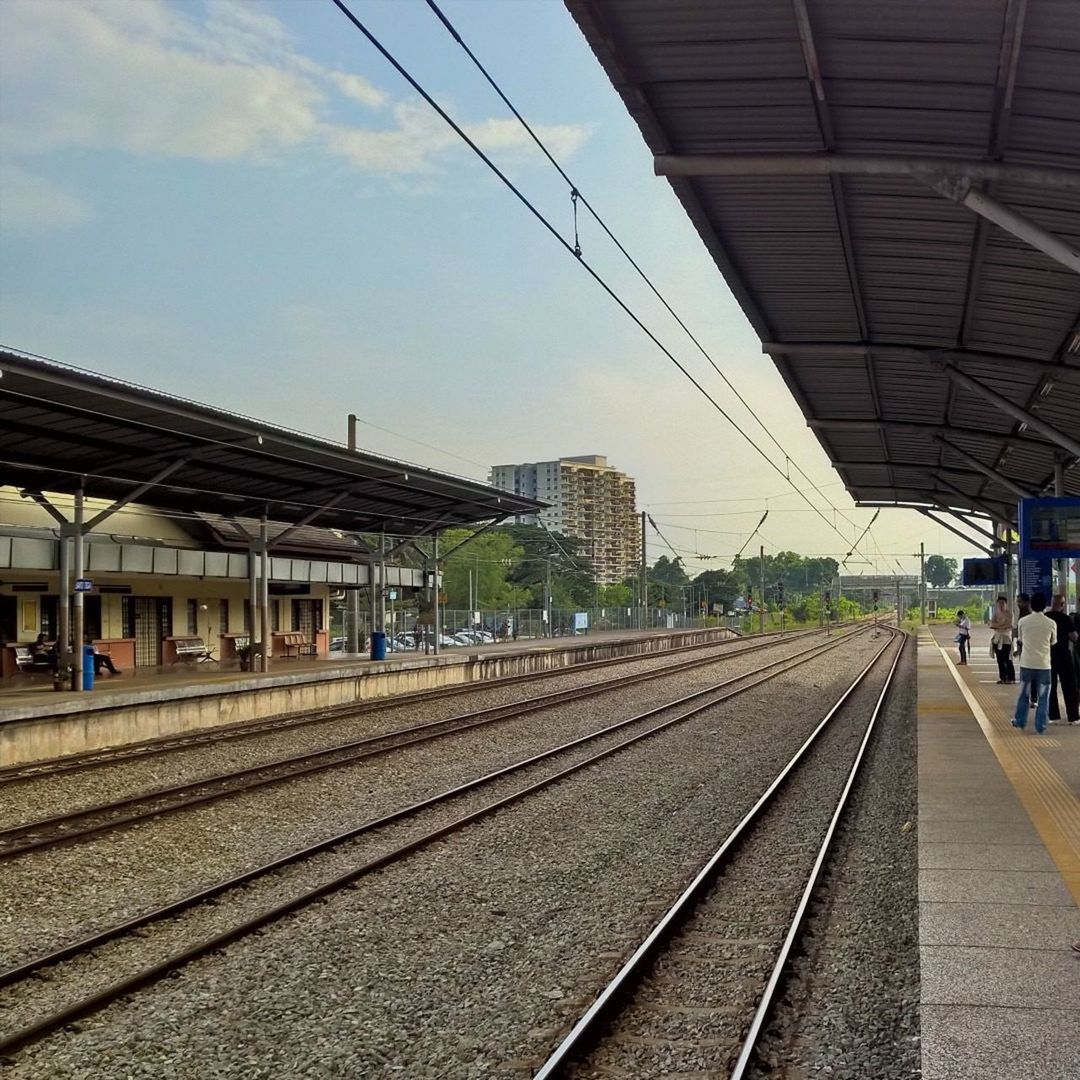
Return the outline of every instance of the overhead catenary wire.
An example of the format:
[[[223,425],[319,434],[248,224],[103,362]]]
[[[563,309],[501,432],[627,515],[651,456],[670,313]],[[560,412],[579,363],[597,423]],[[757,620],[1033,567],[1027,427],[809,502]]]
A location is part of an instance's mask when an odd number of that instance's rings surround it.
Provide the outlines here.
[[[386,48],[342,0],[330,0],[355,27],[498,178],[555,239],[586,271],[607,294],[691,383],[712,406],[775,472],[790,483],[790,478],[716,400],[698,380],[673,354],[590,264],[583,256],[576,253],[573,247],[512,181]],[[827,516],[808,496],[792,484],[793,488],[824,522],[848,544],[848,539]]]
[[[835,511],[856,529],[858,525],[850,519],[823,494],[820,488],[790,456],[769,428],[716,362],[635,259],[630,254],[533,129],[471,49],[434,0],[426,0],[427,4],[452,37],[460,46],[484,78],[526,131],[536,145],[570,188],[574,210],[575,254],[580,258],[581,252],[577,231],[577,205],[579,201],[589,212],[593,218],[721,379],[784,457],[825,501]],[[782,475],[791,482],[786,471]]]

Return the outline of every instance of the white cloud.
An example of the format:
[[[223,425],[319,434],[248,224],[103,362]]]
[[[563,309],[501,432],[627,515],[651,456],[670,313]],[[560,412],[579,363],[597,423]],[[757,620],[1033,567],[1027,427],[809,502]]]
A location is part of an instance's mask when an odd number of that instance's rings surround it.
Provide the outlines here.
[[[89,207],[79,199],[44,178],[34,175],[13,163],[5,162],[0,169],[0,229],[12,232],[36,232],[71,228],[89,220],[92,215]]]
[[[0,9],[0,133],[9,152],[24,157],[76,147],[209,161],[271,162],[298,148],[314,148],[345,160],[354,168],[386,175],[432,172],[439,157],[457,146],[456,136],[422,104],[402,101],[385,114],[388,96],[359,74],[327,68],[299,52],[285,25],[259,6],[234,0],[208,0],[201,19],[161,0],[82,0],[78,3],[6,0]],[[488,119],[463,126],[486,148],[514,153],[530,148],[528,136],[514,120]],[[585,129],[568,125],[538,126],[539,133],[564,157],[574,152],[588,135]],[[358,123],[352,119],[358,108],[374,114]]]

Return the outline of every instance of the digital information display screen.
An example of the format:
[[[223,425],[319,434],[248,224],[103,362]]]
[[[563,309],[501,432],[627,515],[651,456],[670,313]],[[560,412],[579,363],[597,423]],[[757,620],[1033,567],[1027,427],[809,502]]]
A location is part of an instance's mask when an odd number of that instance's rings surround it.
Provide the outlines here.
[[[971,558],[963,560],[962,584],[966,586],[1002,585],[1006,582],[1006,560],[1003,556],[993,558]]]
[[[1020,553],[1022,558],[1041,559],[1080,558],[1080,497],[1067,496],[1024,499],[1020,500]]]

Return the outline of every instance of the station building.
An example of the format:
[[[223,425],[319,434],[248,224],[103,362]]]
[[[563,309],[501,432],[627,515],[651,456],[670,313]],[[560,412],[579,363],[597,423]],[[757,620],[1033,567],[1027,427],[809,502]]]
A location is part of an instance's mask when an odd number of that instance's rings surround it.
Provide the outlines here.
[[[205,641],[218,661],[237,658],[237,645],[249,642],[254,628],[249,583],[253,569],[246,541],[260,529],[258,520],[237,521],[211,514],[170,515],[150,507],[130,505],[85,535],[85,571],[91,588],[84,596],[84,636],[123,669],[163,666],[177,662],[175,641],[196,638]],[[371,582],[370,555],[358,538],[343,532],[308,526],[286,539],[270,560],[269,621],[279,655],[300,651],[325,658],[330,651],[330,610],[353,588],[368,592]],[[42,634],[50,643],[59,637],[60,530],[42,506],[10,487],[0,488],[0,640],[3,644],[3,674],[12,675],[17,670],[15,649]],[[387,588],[418,589],[424,585],[420,569],[389,565],[385,574]],[[63,514],[74,515],[72,495],[45,491],[43,497]],[[85,513],[91,518],[108,507],[106,500],[85,499]],[[271,543],[288,528],[276,522],[268,529]]]
[[[385,595],[394,588],[434,590],[439,579],[439,534],[444,528],[490,524],[541,508],[535,500],[196,403],[11,350],[0,350],[0,539],[0,648],[5,676],[18,671],[18,651],[39,636],[56,643],[77,690],[83,651],[69,646],[90,641],[121,669],[170,667],[195,639],[215,662],[244,659],[266,672],[271,656],[326,656],[330,648],[330,604],[345,601],[351,613],[352,652],[356,652],[363,592],[368,626],[385,625]]]

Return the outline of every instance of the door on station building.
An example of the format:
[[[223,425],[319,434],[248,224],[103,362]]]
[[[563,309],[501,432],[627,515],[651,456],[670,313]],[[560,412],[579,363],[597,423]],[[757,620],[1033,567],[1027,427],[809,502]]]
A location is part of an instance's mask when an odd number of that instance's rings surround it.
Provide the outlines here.
[[[18,597],[12,596],[1,596],[0,601],[0,642],[9,643],[14,643],[18,641],[17,613]]]
[[[135,640],[135,666],[159,666],[162,662],[162,643],[164,638],[171,635],[172,623],[171,598],[127,596],[123,598],[124,636]]]
[[[302,633],[305,642],[316,643],[316,632],[322,627],[322,600],[306,599],[301,599],[293,601],[293,630]]]

